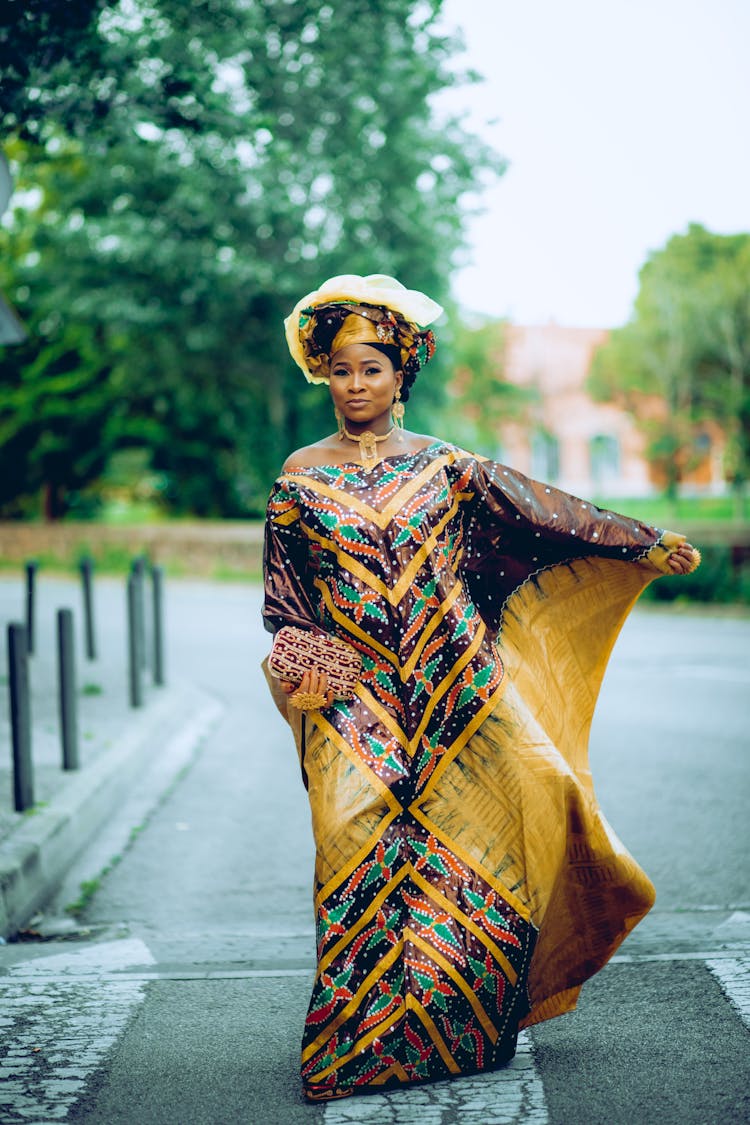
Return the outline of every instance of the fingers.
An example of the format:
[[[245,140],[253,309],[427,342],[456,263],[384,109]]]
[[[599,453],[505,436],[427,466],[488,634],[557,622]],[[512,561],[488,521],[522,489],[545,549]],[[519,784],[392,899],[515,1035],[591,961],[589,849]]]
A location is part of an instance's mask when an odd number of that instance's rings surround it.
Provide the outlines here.
[[[683,543],[668,555],[668,565],[675,574],[686,574],[693,568],[695,552],[691,544],[687,543]]]
[[[286,680],[279,681],[284,694],[290,695],[297,691],[302,693],[319,694],[326,698],[326,706],[330,706],[334,700],[334,693],[328,686],[328,678],[326,672],[315,670],[307,670],[298,685]]]
[[[326,673],[315,669],[311,669],[304,673],[302,680],[299,686],[303,690],[326,695],[328,692],[328,678]]]

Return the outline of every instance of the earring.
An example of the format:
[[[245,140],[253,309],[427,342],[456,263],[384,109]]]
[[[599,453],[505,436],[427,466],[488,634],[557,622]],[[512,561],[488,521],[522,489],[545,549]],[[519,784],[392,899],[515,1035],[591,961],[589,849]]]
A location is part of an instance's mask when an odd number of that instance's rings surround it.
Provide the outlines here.
[[[397,437],[399,441],[403,440],[402,433],[404,426],[404,421],[405,407],[401,400],[401,391],[399,386],[396,391],[394,401],[391,410],[392,419],[398,431]]]
[[[334,410],[336,421],[339,440],[343,441],[345,434],[345,421],[344,417],[336,407]]]

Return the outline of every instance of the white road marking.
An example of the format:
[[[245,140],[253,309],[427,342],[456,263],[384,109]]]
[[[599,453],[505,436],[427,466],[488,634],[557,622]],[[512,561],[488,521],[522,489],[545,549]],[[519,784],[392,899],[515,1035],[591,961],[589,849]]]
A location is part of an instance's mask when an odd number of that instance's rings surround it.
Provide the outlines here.
[[[694,951],[684,952],[633,954],[618,954],[612,957],[607,964],[636,964],[654,962],[696,961],[708,961],[712,959],[722,960],[736,958],[738,953],[737,949],[726,948],[718,951]],[[747,943],[741,943],[741,952],[745,952]]]
[[[521,1122],[525,1125],[547,1125],[549,1119],[541,1078],[535,1066],[529,1032],[519,1034],[517,1054],[510,1064],[501,1070],[463,1077],[424,1086],[402,1086],[389,1093],[362,1095],[327,1103],[324,1109],[325,1125],[443,1125],[514,1125]]]
[[[91,945],[79,950],[37,958],[11,967],[7,976],[0,978],[0,1119],[4,1124],[53,1125],[67,1119],[91,1075],[100,1067],[144,997],[147,983],[154,980],[214,980],[312,976],[312,969],[299,967],[256,970],[159,970],[147,946],[138,939],[127,939]],[[423,1086],[401,1087],[389,1093],[369,1094],[323,1105],[324,1125],[455,1125],[548,1125],[549,1118],[541,1075],[535,1065],[529,1032],[522,1032],[515,1059],[502,1070]],[[750,1028],[750,951],[744,943],[741,948],[686,953],[621,955],[612,959],[616,963],[703,960],[746,1025]],[[748,913],[739,910],[722,924],[742,929],[750,922]]]
[[[712,959],[706,961],[707,966],[715,976],[730,1003],[736,1010],[747,1027],[750,1028],[750,955],[732,958]]]
[[[78,951],[44,957],[12,967],[8,976],[0,979],[0,1042],[5,1048],[0,1054],[0,1117],[3,1122],[49,1123],[63,1121],[80,1096],[87,1081],[116,1042],[134,1010],[142,1002],[145,989],[142,981],[113,979],[112,974],[128,966],[154,963],[149,950],[140,940],[130,940],[98,944]]]
[[[158,965],[152,970],[135,970],[119,969],[113,971],[112,980],[147,983],[154,981],[231,980],[297,977],[315,978],[313,965],[259,969],[159,969]],[[610,964],[635,964],[656,962],[734,960],[748,950],[744,941],[739,948],[726,947],[720,950],[661,953],[627,954],[618,954],[611,959]],[[102,980],[102,973],[81,966],[76,972],[76,980],[81,983],[97,983]],[[51,969],[43,975],[48,982],[63,983],[69,979],[69,970],[64,974],[57,974]],[[32,969],[35,962],[23,968],[25,972]]]
[[[750,913],[742,910],[736,910],[724,921],[714,928],[713,935],[721,938],[728,934],[732,936],[745,936],[750,940]]]

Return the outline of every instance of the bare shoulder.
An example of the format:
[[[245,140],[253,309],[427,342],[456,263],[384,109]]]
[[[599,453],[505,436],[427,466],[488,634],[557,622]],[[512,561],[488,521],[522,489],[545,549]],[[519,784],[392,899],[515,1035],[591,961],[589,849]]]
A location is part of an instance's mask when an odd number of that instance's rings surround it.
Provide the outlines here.
[[[443,440],[434,436],[425,434],[420,434],[413,432],[407,432],[407,436],[411,447],[411,451],[418,451],[427,447],[439,444],[444,444]]]
[[[310,467],[333,463],[341,459],[336,436],[332,435],[316,443],[298,448],[286,458],[281,471],[286,472],[294,469]]]

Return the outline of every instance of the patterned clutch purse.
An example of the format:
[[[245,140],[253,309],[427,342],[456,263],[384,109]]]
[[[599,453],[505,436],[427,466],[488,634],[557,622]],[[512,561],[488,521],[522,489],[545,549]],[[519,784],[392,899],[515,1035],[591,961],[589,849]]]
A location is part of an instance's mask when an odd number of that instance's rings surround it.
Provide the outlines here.
[[[315,669],[327,673],[329,687],[334,693],[336,699],[347,699],[352,696],[361,673],[361,656],[351,645],[330,634],[319,634],[286,625],[275,634],[268,662],[269,669],[275,677],[298,684],[306,670]]]

